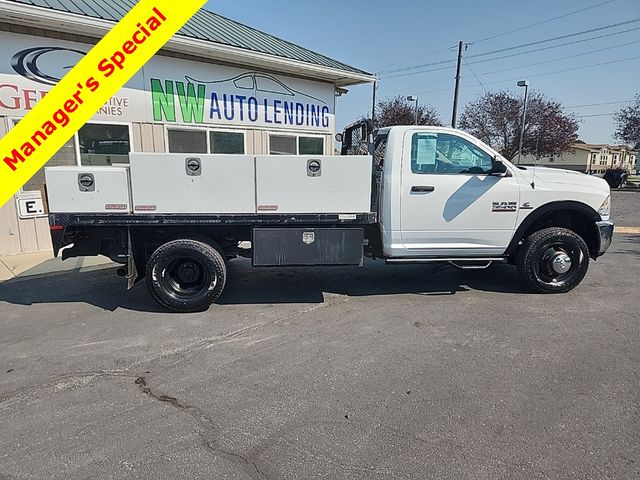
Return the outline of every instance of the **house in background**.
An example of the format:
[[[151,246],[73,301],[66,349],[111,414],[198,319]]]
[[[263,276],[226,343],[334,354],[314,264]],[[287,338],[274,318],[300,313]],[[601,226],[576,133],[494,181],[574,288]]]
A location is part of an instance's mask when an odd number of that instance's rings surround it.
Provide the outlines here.
[[[637,153],[626,146],[620,145],[576,143],[572,145],[572,150],[560,155],[556,155],[541,157],[537,158],[531,155],[526,156],[522,163],[539,165],[547,167],[567,169],[589,174],[602,174],[608,169],[615,169],[619,168],[633,173],[636,171]]]

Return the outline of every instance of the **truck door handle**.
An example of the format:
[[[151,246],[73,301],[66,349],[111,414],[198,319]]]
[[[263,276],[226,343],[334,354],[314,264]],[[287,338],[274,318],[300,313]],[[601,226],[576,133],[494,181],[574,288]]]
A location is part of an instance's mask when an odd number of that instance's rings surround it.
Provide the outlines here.
[[[412,186],[411,191],[412,192],[433,192],[435,189],[435,187],[433,186]]]

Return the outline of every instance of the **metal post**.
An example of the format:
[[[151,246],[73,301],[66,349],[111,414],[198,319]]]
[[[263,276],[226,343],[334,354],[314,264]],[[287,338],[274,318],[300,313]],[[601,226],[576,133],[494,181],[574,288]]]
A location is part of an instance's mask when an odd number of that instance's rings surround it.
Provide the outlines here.
[[[528,90],[528,81],[519,81],[518,86],[525,86],[524,102],[521,124],[518,153],[518,159],[517,164],[520,165],[521,161],[522,147],[525,127],[527,106]]]
[[[372,109],[371,118],[373,127],[375,128],[375,119],[376,99],[377,85],[377,81],[373,81],[372,105]]]
[[[406,100],[411,102],[415,102],[414,122],[414,125],[418,125],[418,107],[419,97],[411,95],[406,97]]]
[[[463,42],[460,40],[458,48],[458,54],[456,76],[455,89],[454,96],[452,118],[451,124],[454,129],[456,127],[457,113],[458,102],[460,81],[460,75],[462,58]]]

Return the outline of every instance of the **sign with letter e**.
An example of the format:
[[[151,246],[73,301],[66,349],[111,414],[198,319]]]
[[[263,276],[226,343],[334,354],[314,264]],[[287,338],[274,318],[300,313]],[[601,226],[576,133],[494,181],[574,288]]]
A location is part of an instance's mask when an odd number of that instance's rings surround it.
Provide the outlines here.
[[[45,213],[42,199],[38,197],[28,198],[24,198],[18,197],[17,202],[19,218],[22,219],[32,218],[45,216]]]

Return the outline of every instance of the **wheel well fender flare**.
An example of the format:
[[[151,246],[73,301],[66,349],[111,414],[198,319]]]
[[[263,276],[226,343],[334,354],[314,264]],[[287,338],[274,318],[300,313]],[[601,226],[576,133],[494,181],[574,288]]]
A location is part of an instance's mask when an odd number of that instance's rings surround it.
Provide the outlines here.
[[[507,255],[514,253],[517,248],[520,241],[523,240],[524,236],[534,224],[550,213],[559,211],[568,212],[572,212],[587,216],[591,219],[593,224],[590,226],[597,234],[597,229],[596,222],[601,221],[601,216],[590,206],[584,203],[576,201],[554,201],[538,207],[527,216],[517,228],[505,253]],[[594,245],[595,251],[598,251],[600,245]],[[599,242],[599,235],[595,235],[596,241]]]

